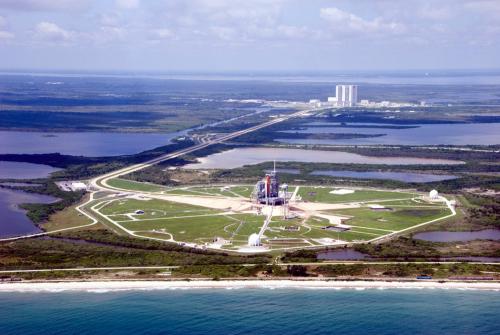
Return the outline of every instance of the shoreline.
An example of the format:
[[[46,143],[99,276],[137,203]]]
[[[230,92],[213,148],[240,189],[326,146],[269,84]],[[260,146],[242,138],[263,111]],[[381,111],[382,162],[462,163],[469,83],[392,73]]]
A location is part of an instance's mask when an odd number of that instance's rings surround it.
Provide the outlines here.
[[[433,280],[407,281],[401,280],[387,281],[351,280],[353,281],[326,279],[319,280],[293,279],[260,280],[256,279],[242,280],[222,280],[192,279],[190,280],[109,280],[87,281],[36,281],[6,282],[0,283],[0,293],[13,292],[73,292],[77,291],[101,293],[125,291],[179,290],[198,289],[325,289],[332,289],[336,290],[345,289],[363,290],[368,289],[443,289],[500,291],[500,281],[483,282],[473,281],[437,281]]]

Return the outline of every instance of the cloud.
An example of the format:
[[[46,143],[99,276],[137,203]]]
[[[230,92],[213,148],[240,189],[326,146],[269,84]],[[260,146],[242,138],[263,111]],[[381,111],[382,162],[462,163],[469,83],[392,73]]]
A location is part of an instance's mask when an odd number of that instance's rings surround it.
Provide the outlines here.
[[[64,29],[60,27],[55,23],[43,21],[38,24],[35,29],[35,38],[55,42],[62,42],[71,40],[74,37],[75,33]]]
[[[90,0],[0,0],[0,8],[7,9],[23,11],[78,11],[87,8],[90,4]]]
[[[330,23],[332,28],[335,30],[347,33],[402,33],[405,29],[404,25],[399,23],[387,21],[380,17],[378,17],[372,20],[366,20],[361,17],[334,7],[320,8],[320,17]]]
[[[438,21],[442,21],[450,19],[455,13],[453,8],[448,6],[438,7],[434,5],[426,4],[417,10],[417,15],[422,18],[432,20]]]
[[[4,41],[8,41],[14,38],[14,34],[11,33],[7,31],[1,31],[0,29],[0,42]]]
[[[160,40],[171,39],[174,37],[174,33],[169,29],[163,28],[161,29],[152,29],[150,32],[150,40]]]
[[[497,15],[500,13],[500,2],[497,0],[470,0],[465,3],[464,7],[467,9],[471,9],[480,12]]]
[[[134,9],[139,7],[140,5],[140,0],[116,0],[115,3],[118,8],[125,9]]]

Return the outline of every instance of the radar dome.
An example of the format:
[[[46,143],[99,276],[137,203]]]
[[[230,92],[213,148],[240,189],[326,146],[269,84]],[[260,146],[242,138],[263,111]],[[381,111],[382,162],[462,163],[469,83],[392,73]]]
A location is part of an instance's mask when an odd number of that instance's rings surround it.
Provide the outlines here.
[[[437,199],[438,197],[438,191],[436,190],[431,190],[429,193],[429,198],[432,199]]]
[[[260,239],[258,234],[254,233],[250,235],[248,239],[248,245],[251,246],[259,246],[260,244]]]

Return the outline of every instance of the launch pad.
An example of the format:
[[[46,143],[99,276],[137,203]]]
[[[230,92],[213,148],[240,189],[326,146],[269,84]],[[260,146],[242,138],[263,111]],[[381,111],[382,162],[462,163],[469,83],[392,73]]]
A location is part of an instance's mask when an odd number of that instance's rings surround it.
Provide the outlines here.
[[[286,206],[287,202],[288,192],[288,185],[284,184],[280,185],[279,180],[274,166],[273,172],[267,173],[263,179],[257,182],[253,191],[252,196],[257,203],[265,205],[278,206],[282,205]]]

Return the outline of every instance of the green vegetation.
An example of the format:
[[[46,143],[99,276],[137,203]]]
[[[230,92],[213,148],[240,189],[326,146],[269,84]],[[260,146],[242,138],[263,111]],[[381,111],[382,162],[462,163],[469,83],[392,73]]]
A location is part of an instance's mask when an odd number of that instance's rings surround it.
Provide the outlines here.
[[[364,207],[360,208],[337,210],[333,212],[336,214],[350,216],[351,218],[345,223],[354,227],[363,227],[370,228],[376,231],[376,229],[393,231],[400,230],[425,222],[442,217],[451,213],[447,208],[430,209],[422,208],[403,208],[386,211],[373,210],[369,208]]]
[[[19,206],[26,210],[28,218],[36,224],[40,224],[48,220],[51,215],[72,205],[79,201],[83,196],[85,192],[67,192],[61,191],[53,181],[49,180],[36,180],[39,182],[39,186],[21,187],[15,187],[18,189],[22,189],[23,191],[48,195],[58,198],[59,200],[49,204],[23,204]]]
[[[360,201],[364,202],[369,201],[374,201],[392,199],[403,199],[415,197],[415,194],[403,192],[387,191],[363,190],[356,190],[352,193],[346,194],[335,194],[329,193],[336,189],[329,187],[300,187],[299,194],[303,200],[313,202],[337,203],[354,202]]]
[[[496,241],[489,242],[485,241],[454,242],[444,243],[432,242],[414,239],[410,237],[400,237],[380,244],[361,244],[353,246],[355,250],[369,255],[376,258],[383,259],[405,260],[412,259],[437,259],[441,257],[478,256],[483,256],[500,257],[500,242]]]
[[[43,230],[48,232],[56,230],[74,227],[86,225],[91,223],[91,221],[88,217],[84,216],[75,209],[77,205],[73,205],[60,211],[58,211],[50,215],[48,221],[42,223],[41,226]],[[91,227],[85,227],[84,229],[91,229]]]
[[[150,192],[157,192],[165,189],[164,187],[147,183],[141,182],[136,182],[119,178],[113,178],[115,179],[110,179],[107,183],[109,186],[122,189],[139,191]]]
[[[485,196],[477,195],[469,193],[465,193],[463,196],[464,199],[470,207],[467,219],[473,225],[479,225],[485,227],[493,227],[500,228],[500,197]]]
[[[315,272],[324,276],[331,277],[365,277],[392,278],[396,277],[403,278],[414,278],[420,275],[429,275],[436,279],[444,279],[470,276],[481,277],[492,277],[491,273],[495,274],[499,266],[491,265],[482,265],[462,263],[462,264],[410,264],[389,264],[379,265],[375,264],[333,265],[323,265],[315,268]]]

